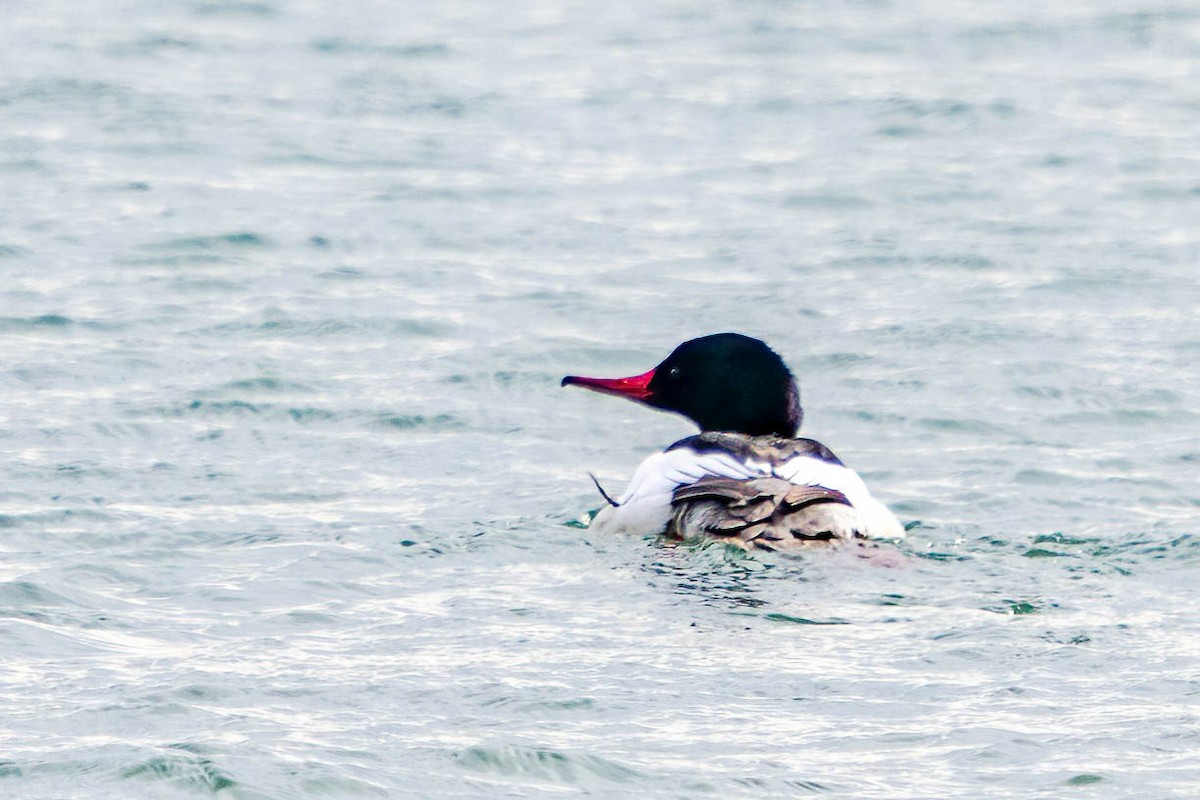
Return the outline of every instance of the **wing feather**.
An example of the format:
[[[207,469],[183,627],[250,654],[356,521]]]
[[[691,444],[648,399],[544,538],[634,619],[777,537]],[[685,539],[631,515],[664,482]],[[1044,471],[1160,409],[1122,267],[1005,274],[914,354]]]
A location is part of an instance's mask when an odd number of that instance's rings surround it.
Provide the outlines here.
[[[673,514],[667,532],[680,538],[713,537],[745,547],[788,549],[816,544],[829,544],[861,537],[861,519],[842,493],[825,487],[796,485],[778,478],[758,478],[747,480],[707,477],[674,490],[672,497]]]

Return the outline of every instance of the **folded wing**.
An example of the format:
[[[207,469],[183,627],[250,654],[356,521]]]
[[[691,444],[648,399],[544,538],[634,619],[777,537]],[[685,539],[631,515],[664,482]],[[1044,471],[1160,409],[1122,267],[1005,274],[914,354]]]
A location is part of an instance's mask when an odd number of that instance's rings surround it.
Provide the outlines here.
[[[820,486],[800,485],[775,477],[741,479],[706,477],[677,488],[672,495],[672,516],[666,532],[679,538],[709,537],[747,548],[786,550],[829,545],[864,538],[862,517],[841,492]]]

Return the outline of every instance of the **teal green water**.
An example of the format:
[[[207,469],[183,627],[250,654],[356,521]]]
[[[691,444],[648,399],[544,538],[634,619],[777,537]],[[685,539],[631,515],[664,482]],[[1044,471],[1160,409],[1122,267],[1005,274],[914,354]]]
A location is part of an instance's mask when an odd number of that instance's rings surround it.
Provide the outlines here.
[[[1081,6],[866,2],[418,4],[132,0],[106,6],[15,0],[0,32],[0,793],[13,798],[620,797],[677,798],[1187,798],[1200,786],[1200,608],[1194,586],[1200,559],[1200,280],[1200,12],[1187,3],[1095,1]],[[687,337],[735,329],[767,339],[800,374],[808,434],[830,445],[912,529],[893,568],[828,553],[793,559],[590,534],[576,520],[600,503],[587,472],[615,490],[642,457],[691,432],[684,420],[557,385],[561,375],[641,373]]]

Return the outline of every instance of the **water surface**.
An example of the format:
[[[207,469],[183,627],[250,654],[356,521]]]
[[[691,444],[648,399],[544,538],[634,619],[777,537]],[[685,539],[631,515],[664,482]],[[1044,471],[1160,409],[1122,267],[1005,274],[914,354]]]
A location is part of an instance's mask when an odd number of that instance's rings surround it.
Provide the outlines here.
[[[1080,6],[865,2],[421,4],[130,0],[106,7],[16,0],[0,35],[0,341],[0,641],[0,795],[17,798],[599,797],[1190,798],[1200,782],[1200,628],[1197,623],[1200,246],[1200,14],[1187,3],[1097,1]],[[836,555],[787,558],[594,535],[576,522],[599,503],[588,470],[616,489],[642,457],[691,432],[686,420],[557,386],[561,375],[642,373],[684,338],[735,329],[767,339],[801,375],[808,434],[832,446],[913,529],[895,569]]]

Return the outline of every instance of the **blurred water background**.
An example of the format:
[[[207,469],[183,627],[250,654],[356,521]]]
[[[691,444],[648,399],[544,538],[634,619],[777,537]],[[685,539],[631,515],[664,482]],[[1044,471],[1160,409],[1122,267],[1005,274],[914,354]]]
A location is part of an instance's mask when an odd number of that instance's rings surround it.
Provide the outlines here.
[[[8,1],[0,34],[0,790],[5,798],[411,798],[516,797],[1175,798],[1200,794],[1200,414],[1200,6],[1181,0],[990,3],[979,0],[699,0],[501,3],[274,0]],[[763,337],[801,376],[808,434],[832,446],[913,529],[895,569],[828,554],[792,559],[589,534],[576,521],[599,502],[587,470],[616,490],[642,457],[691,432],[686,420],[557,386],[561,375],[641,373],[686,338],[729,329]]]

